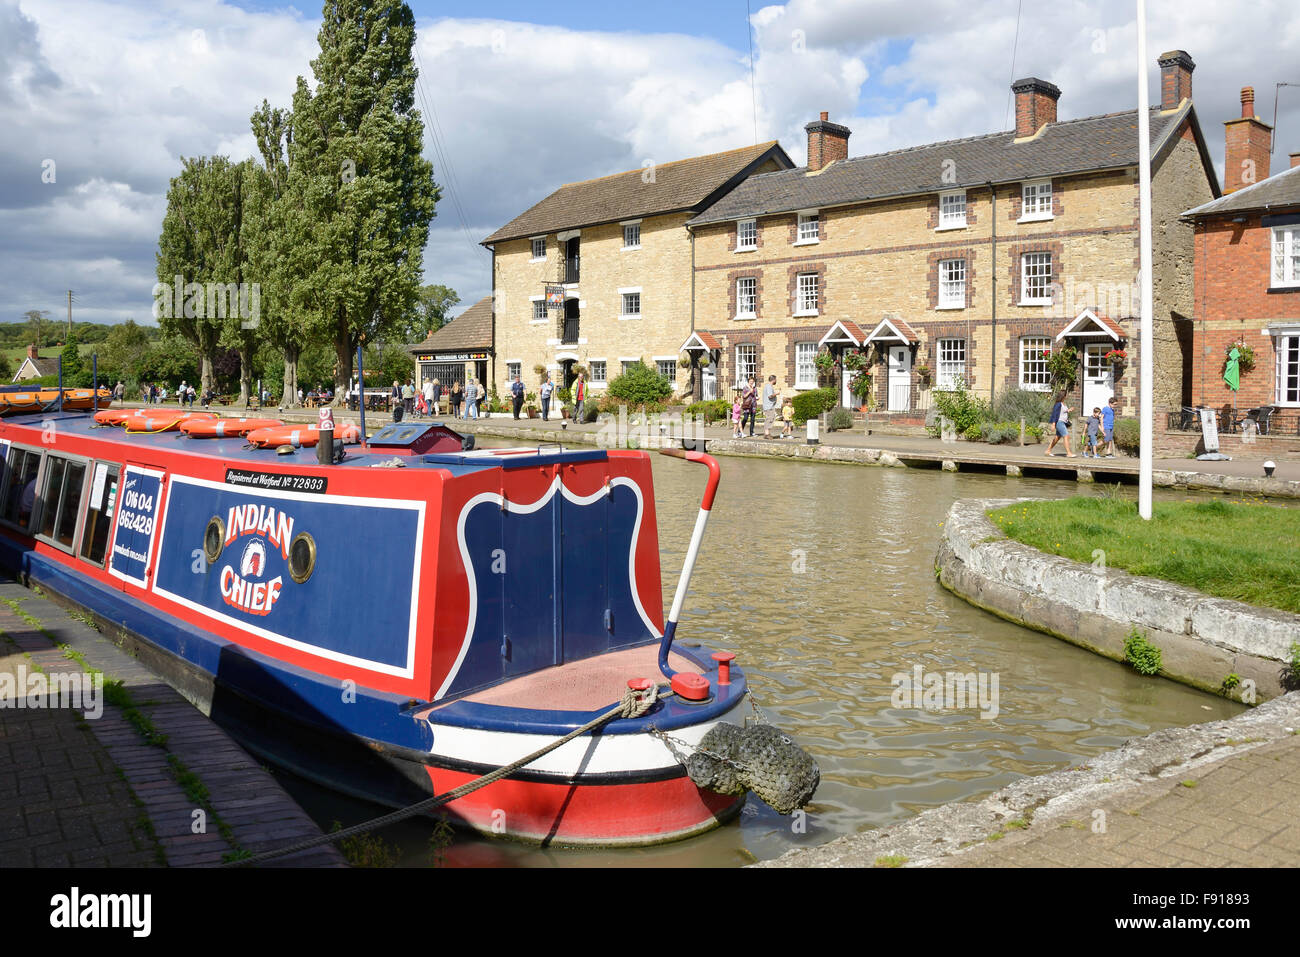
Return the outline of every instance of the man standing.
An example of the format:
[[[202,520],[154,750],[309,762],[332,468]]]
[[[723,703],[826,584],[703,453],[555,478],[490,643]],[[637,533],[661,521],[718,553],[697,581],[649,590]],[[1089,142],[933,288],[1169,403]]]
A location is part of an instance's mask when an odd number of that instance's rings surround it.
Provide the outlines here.
[[[414,412],[414,390],[412,381],[408,379],[408,382],[402,387],[402,401],[405,412],[408,417]]]
[[[430,379],[426,379],[423,384],[422,388],[422,392],[425,402],[426,410],[426,414],[431,415],[436,414],[433,388],[433,381]]]
[[[1103,432],[1103,439],[1106,445],[1105,457],[1114,457],[1114,424],[1117,405],[1117,399],[1113,395],[1103,410],[1101,423]]]
[[[476,419],[478,416],[478,404],[479,388],[474,377],[470,376],[465,389],[466,417]]]
[[[554,387],[549,378],[549,373],[544,373],[542,382],[539,391],[539,395],[541,400],[542,414],[544,421],[548,419],[550,401]]]
[[[513,381],[510,386],[513,404],[513,416],[516,420],[520,419],[520,415],[525,395],[525,391],[519,374],[516,374]]]
[[[585,373],[580,372],[574,385],[573,390],[575,405],[574,418],[575,424],[580,424],[584,421],[583,416],[583,407],[586,396]]]
[[[765,428],[764,435],[765,439],[771,439],[771,428],[775,421],[778,409],[776,392],[775,387],[776,375],[769,375],[769,379],[763,390],[762,398],[765,421]]]

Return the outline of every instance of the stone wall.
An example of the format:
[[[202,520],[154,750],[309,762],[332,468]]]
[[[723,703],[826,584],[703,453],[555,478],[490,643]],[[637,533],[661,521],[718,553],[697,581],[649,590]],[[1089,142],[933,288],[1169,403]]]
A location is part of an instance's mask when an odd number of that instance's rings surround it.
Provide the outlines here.
[[[936,561],[939,580],[945,587],[979,607],[1026,626],[1047,633],[1122,662],[1124,640],[1134,626],[1162,651],[1162,675],[1208,691],[1217,691],[1230,672],[1254,681],[1259,700],[1281,695],[1280,674],[1292,643],[1300,638],[1300,616],[1208,596],[1182,586],[1113,569],[1100,569],[1048,554],[1007,538],[987,516],[986,512],[1024,499],[958,500],[949,511]]]

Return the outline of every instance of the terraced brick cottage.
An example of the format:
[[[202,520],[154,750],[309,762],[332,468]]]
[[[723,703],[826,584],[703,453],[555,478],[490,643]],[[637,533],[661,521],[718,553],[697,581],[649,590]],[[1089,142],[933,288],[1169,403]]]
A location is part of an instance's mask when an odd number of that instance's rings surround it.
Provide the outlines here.
[[[1016,130],[849,158],[850,131],[825,115],[807,126],[808,166],[750,177],[687,224],[695,236],[695,328],[681,347],[694,356],[709,354],[725,388],[750,373],[776,374],[782,391],[817,387],[816,354],[863,351],[874,374],[871,393],[878,409],[915,417],[929,405],[929,390],[964,382],[987,399],[1013,388],[1047,391],[1049,378],[1044,352],[1071,343],[1082,353],[1080,381],[1071,405],[1103,405],[1112,393],[1132,413],[1137,394],[1138,147],[1136,110],[1070,120],[1057,119],[1058,87],[1033,77],[1015,82]],[[1155,253],[1156,401],[1178,402],[1191,385],[1192,231],[1179,214],[1220,194],[1191,99],[1192,60],[1183,50],[1161,55],[1162,100],[1150,113]],[[837,375],[845,405],[864,404],[849,393],[852,375]],[[1127,352],[1127,362],[1107,357],[1114,349]]]
[[[1274,407],[1266,426],[1272,434],[1296,435],[1300,424],[1300,153],[1291,153],[1291,167],[1270,177],[1270,127],[1255,116],[1253,89],[1243,88],[1241,117],[1226,122],[1225,196],[1187,211],[1184,218],[1195,226],[1195,355],[1193,377],[1193,404],[1220,410],[1220,428],[1232,429],[1250,408]],[[1255,367],[1239,375],[1239,391],[1235,396],[1222,377],[1227,352],[1236,344],[1250,347]]]
[[[659,368],[682,392],[686,381],[677,361],[681,344],[691,330],[692,248],[684,223],[754,174],[793,168],[794,163],[776,141],[654,166],[562,186],[482,241],[493,253],[493,300],[497,357],[494,380],[501,395],[517,371],[531,390],[538,386],[534,366],[544,365],[558,384],[569,384],[575,364],[589,367],[591,387],[599,390],[627,364],[640,360]],[[546,287],[556,291],[556,307],[548,308]]]

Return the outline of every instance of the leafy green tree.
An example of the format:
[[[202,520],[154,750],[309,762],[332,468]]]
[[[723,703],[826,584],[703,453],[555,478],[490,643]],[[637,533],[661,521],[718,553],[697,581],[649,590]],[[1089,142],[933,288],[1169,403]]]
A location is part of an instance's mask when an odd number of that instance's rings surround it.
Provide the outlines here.
[[[389,343],[381,346],[366,348],[364,356],[365,368],[368,384],[379,378],[382,385],[387,386],[394,381],[404,384],[409,380],[413,380],[415,375],[415,358],[400,344]]]
[[[180,337],[174,336],[161,339],[154,343],[142,357],[138,366],[140,381],[177,384],[183,380],[192,382],[199,377],[199,362],[193,345]]]
[[[69,340],[62,350],[60,356],[62,363],[62,374],[65,385],[71,385],[80,386],[83,371],[87,371],[85,364],[81,356],[75,334]]]
[[[668,380],[643,362],[638,361],[629,365],[621,374],[609,382],[606,391],[609,396],[626,402],[630,405],[635,404],[661,401],[671,394],[672,388]]]
[[[323,319],[335,354],[332,377],[340,398],[352,375],[355,349],[360,342],[403,339],[403,321],[415,314],[421,282],[423,252],[439,194],[430,163],[421,156],[423,123],[413,104],[417,72],[412,57],[415,29],[413,14],[407,4],[361,0],[326,0],[319,34],[320,56],[311,63],[316,83],[313,91],[301,76],[294,94],[283,201],[302,214],[289,225],[297,245],[292,300]]]
[[[133,382],[139,378],[139,367],[150,346],[150,338],[148,332],[131,318],[112,328],[99,351],[101,374],[105,380],[121,378]]]
[[[406,332],[404,338],[411,343],[419,342],[439,329],[448,321],[450,312],[460,301],[459,295],[450,287],[440,284],[421,286],[417,302],[415,318]]]
[[[29,310],[24,313],[24,317],[29,329],[29,341],[35,345],[38,350],[42,347],[52,324],[48,318],[49,314],[48,310]]]
[[[0,353],[0,380],[7,382],[12,381],[15,374],[12,360],[5,353]]]

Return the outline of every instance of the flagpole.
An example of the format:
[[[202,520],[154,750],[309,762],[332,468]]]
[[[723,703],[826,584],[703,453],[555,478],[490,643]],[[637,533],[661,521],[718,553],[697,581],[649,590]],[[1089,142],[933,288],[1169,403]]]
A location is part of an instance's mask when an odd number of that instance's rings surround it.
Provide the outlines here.
[[[1152,315],[1152,227],[1150,163],[1149,106],[1147,83],[1145,0],[1137,0],[1138,119],[1140,232],[1140,338],[1139,395],[1140,434],[1139,513],[1142,519],[1150,520],[1152,516],[1153,456],[1153,377],[1154,369]]]

